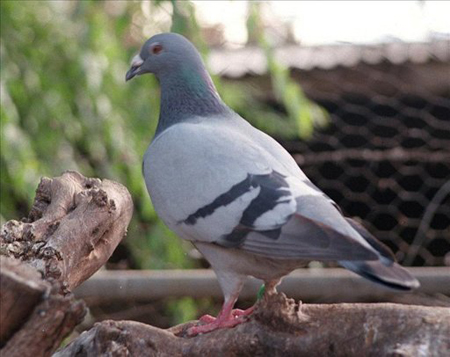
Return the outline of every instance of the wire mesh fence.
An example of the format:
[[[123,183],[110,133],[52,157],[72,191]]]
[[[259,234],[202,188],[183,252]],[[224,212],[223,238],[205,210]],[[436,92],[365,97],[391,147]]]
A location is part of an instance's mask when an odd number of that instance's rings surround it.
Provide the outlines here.
[[[449,198],[450,188],[450,132],[448,117],[440,116],[426,120],[430,112],[406,105],[399,99],[388,105],[381,106],[376,101],[371,100],[363,106],[344,103],[339,109],[323,103],[332,114],[332,125],[326,130],[320,131],[311,142],[303,143],[302,153],[297,159],[309,177],[342,207],[348,215],[359,217],[375,235],[394,250],[398,259],[406,264],[421,265],[443,265],[450,248],[450,202]],[[439,131],[448,135],[447,139],[434,136],[433,132]],[[415,111],[417,116],[410,121],[408,111]],[[392,116],[386,116],[388,110]],[[450,110],[449,102],[446,110]]]
[[[296,144],[297,159],[309,177],[338,203],[348,215],[360,218],[376,236],[393,249],[399,261],[407,265],[424,265],[431,266],[450,265],[450,102],[449,89],[441,88],[435,93],[425,88],[415,88],[423,85],[422,75],[428,72],[425,63],[421,69],[400,52],[406,59],[401,65],[386,56],[379,66],[362,63],[336,72],[332,80],[340,89],[339,95],[329,99],[322,93],[312,93],[331,115],[331,125],[324,130],[318,130],[312,140]],[[441,76],[447,77],[450,88],[450,67],[442,71]],[[366,78],[362,83],[352,84],[352,79],[361,79]],[[433,66],[433,58],[429,58],[429,66]],[[411,82],[412,77],[416,79],[416,83]]]

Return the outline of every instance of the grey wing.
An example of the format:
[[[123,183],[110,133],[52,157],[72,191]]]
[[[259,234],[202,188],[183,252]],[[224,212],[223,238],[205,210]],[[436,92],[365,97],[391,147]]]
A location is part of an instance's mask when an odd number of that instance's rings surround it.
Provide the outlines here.
[[[219,194],[215,199],[199,208],[180,222],[178,226],[184,226],[184,233],[192,232],[191,236],[201,240],[219,244],[226,247],[235,247],[240,246],[248,232],[257,231],[264,235],[272,237],[277,235],[283,224],[295,213],[296,207],[295,198],[292,194],[288,183],[283,175],[275,171],[266,173],[254,174],[248,173],[245,179],[235,184],[228,190]],[[205,238],[208,232],[210,240]]]
[[[373,248],[369,247],[357,233],[342,231],[347,229],[346,224],[337,216],[339,211],[331,212],[336,209],[322,198],[314,198],[314,202],[309,198],[298,199],[298,204],[303,206],[280,228],[278,236],[270,237],[254,231],[247,235],[240,248],[256,254],[284,259],[327,260],[375,260],[380,258]],[[333,226],[324,222],[324,215],[331,215],[337,218]]]
[[[239,248],[255,254],[283,259],[328,260],[375,260],[379,258],[379,254],[342,215],[330,199],[308,181],[287,177],[274,171],[270,174],[253,177],[254,184],[260,187],[259,193],[250,203],[242,213],[239,223],[232,231],[221,236],[215,243],[225,247]]]
[[[226,227],[223,220],[234,221],[234,225],[208,241],[229,248],[239,248],[255,254],[281,259],[330,260],[375,260],[379,258],[379,254],[341,214],[333,202],[327,196],[308,181],[283,175],[274,170],[266,174],[248,174],[246,179],[236,184],[229,190],[217,196],[212,202],[199,208],[183,220],[182,225],[189,227],[194,232],[192,241],[200,237],[203,226]],[[240,200],[245,202],[235,210],[229,210],[219,223],[217,213],[222,208],[228,207]]]

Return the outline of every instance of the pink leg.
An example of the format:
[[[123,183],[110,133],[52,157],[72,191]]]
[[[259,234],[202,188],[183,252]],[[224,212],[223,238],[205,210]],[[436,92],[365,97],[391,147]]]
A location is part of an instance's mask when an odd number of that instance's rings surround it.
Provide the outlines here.
[[[232,309],[236,300],[236,297],[224,303],[223,307],[216,319],[209,315],[205,315],[199,320],[207,323],[203,325],[194,326],[188,329],[187,334],[190,336],[195,336],[199,334],[210,332],[218,329],[225,328],[230,328],[242,323],[245,322],[245,317],[251,313],[250,309],[244,310],[234,310]]]
[[[210,315],[204,315],[199,320],[203,325],[194,326],[187,330],[188,336],[194,336],[199,334],[213,331],[217,329],[226,328],[230,328],[242,323],[245,322],[247,316],[251,315],[255,309],[255,305],[245,310],[237,309],[232,309],[237,299],[238,293],[235,293],[235,296],[226,300],[217,318]],[[266,282],[265,291],[265,295],[276,294],[276,286],[280,283],[280,279],[272,281]]]

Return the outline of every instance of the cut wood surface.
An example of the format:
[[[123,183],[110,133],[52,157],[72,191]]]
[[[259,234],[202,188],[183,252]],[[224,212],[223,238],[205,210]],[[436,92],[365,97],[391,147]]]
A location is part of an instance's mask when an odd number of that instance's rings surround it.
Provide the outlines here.
[[[0,311],[0,341],[7,341],[12,334],[18,329],[23,321],[30,315],[34,308],[40,301],[45,292],[49,289],[49,285],[42,281],[40,274],[34,269],[25,265],[14,259],[0,256],[0,300],[1,304]]]
[[[85,313],[85,303],[75,300],[71,291],[98,270],[108,259],[123,237],[131,217],[133,208],[131,197],[126,188],[112,181],[87,178],[76,172],[67,171],[60,177],[42,179],[36,191],[36,196],[29,216],[21,221],[11,220],[2,226],[0,234],[1,269],[0,274],[0,327],[0,356],[48,356],[59,347],[61,342],[82,320]]]
[[[59,347],[64,338],[82,321],[86,311],[83,301],[75,299],[71,293],[61,294],[62,287],[60,282],[56,281],[52,283],[44,281],[40,276],[31,276],[27,266],[18,266],[1,256],[2,264],[1,279],[2,285],[0,298],[2,314],[2,341],[4,345],[0,352],[0,356],[10,357],[19,356],[31,356],[35,357],[48,356]],[[10,292],[14,292],[17,298],[22,292],[23,296],[15,300],[11,300],[12,296]],[[12,276],[11,280],[5,280],[4,276]],[[34,288],[31,294],[29,289],[30,286]],[[6,317],[4,321],[3,313]]]

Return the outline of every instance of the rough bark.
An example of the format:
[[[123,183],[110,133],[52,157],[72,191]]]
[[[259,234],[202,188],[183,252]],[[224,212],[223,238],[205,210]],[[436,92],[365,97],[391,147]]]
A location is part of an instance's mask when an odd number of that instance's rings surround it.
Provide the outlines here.
[[[0,239],[2,254],[14,257],[34,267],[43,274],[44,278],[52,278],[65,283],[70,291],[99,269],[110,256],[124,235],[132,214],[132,200],[126,188],[112,181],[87,178],[76,172],[66,172],[61,176],[53,179],[43,178],[37,188],[35,201],[28,218],[20,222],[13,220],[6,223],[2,228]]]
[[[85,313],[84,303],[75,300],[70,291],[98,270],[108,259],[124,235],[132,214],[132,200],[126,188],[112,181],[87,178],[76,172],[66,172],[61,176],[53,179],[43,178],[38,186],[34,203],[28,218],[18,221],[9,221],[2,226],[0,236],[1,271],[0,276],[0,327],[0,354],[7,356],[49,356],[81,320]]]
[[[48,285],[41,278],[40,274],[34,269],[23,264],[16,260],[0,256],[0,300],[1,304],[0,313],[0,342],[4,342],[19,328],[22,321],[24,321],[34,308],[40,302],[42,295],[48,290]],[[20,305],[20,309],[15,307]]]
[[[2,292],[0,298],[2,315],[7,315],[5,319],[0,320],[2,327],[4,347],[0,350],[0,355],[9,357],[20,356],[26,356],[41,357],[48,356],[60,346],[62,340],[82,321],[85,314],[85,304],[80,300],[76,301],[71,293],[61,294],[61,283],[56,281],[52,284],[42,280],[40,276],[27,277],[22,273],[27,269],[31,270],[27,273],[37,272],[22,264],[11,269],[11,263],[1,256],[2,262]],[[4,285],[3,275],[5,271],[14,277]],[[19,298],[15,301],[10,299],[11,292]],[[27,279],[25,283],[23,278]]]
[[[199,356],[446,356],[450,350],[450,309],[438,307],[407,306],[388,303],[378,304],[341,304],[319,305],[299,305],[282,294],[277,294],[263,299],[259,304],[257,309],[247,322],[231,329],[219,330],[211,333],[190,338],[184,336],[186,330],[192,323],[183,324],[167,330],[163,330],[136,322],[128,321],[106,321],[97,324],[64,349],[56,353],[54,357],[65,357],[78,355],[93,356]]]

